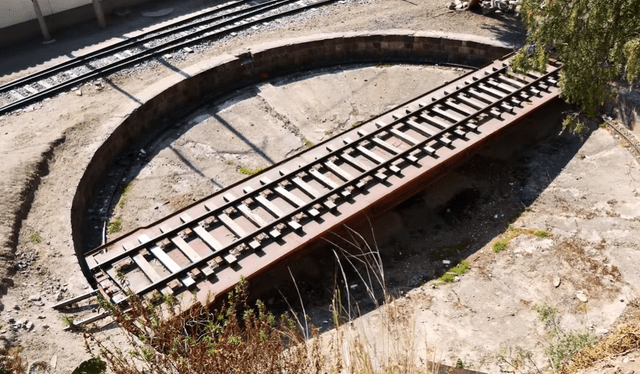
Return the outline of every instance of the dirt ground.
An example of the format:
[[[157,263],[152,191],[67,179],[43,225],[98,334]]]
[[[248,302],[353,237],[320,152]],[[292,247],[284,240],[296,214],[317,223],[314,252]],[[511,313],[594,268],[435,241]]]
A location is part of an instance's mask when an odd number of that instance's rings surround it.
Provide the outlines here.
[[[460,359],[468,366],[484,372],[498,372],[494,357],[501,348],[521,347],[532,351],[542,364],[542,329],[530,307],[542,303],[558,307],[567,329],[588,329],[597,335],[606,334],[638,295],[640,202],[640,166],[616,135],[595,125],[582,135],[560,131],[560,113],[568,107],[556,104],[525,120],[503,145],[493,145],[422,193],[373,223],[384,260],[388,288],[396,295],[404,295],[406,313],[414,318],[416,341],[427,344],[448,365]],[[81,87],[16,113],[0,117],[1,174],[0,227],[2,270],[16,269],[2,276],[6,294],[2,297],[0,340],[3,344],[22,345],[28,362],[45,361],[57,372],[67,373],[88,357],[79,334],[63,331],[62,315],[48,308],[58,300],[85,292],[88,286],[79,269],[71,241],[69,219],[72,196],[83,166],[119,120],[112,115],[154,81],[201,60],[266,41],[321,32],[396,29],[435,30],[495,37],[518,46],[525,32],[515,19],[506,15],[488,17],[469,12],[449,12],[439,0],[348,1],[261,29],[238,34],[165,63],[151,63]],[[249,89],[240,96],[210,106],[207,111],[226,114],[225,120],[247,127],[241,134],[254,138],[259,150],[196,141],[213,121],[196,112],[171,133],[157,140],[127,177],[135,182],[124,208],[109,215],[123,215],[125,229],[144,224],[242,177],[238,167],[257,168],[279,160],[303,146],[305,141],[317,141],[407,98],[460,72],[419,66],[363,67],[333,70],[314,77],[296,76]],[[301,259],[291,267],[310,276],[298,284],[314,297],[308,301],[313,320],[322,326],[328,318],[330,294],[312,285],[327,278],[318,255]],[[282,99],[294,93],[304,102],[338,87],[346,98],[332,111],[307,112]],[[452,284],[436,285],[433,279],[447,269],[443,259],[453,264],[468,258],[471,269]],[[20,69],[6,70],[0,81],[9,81],[48,61],[37,61],[37,54],[15,53]],[[547,231],[550,235],[544,238],[523,234],[514,237],[504,251],[495,254],[490,248],[501,235],[521,228]],[[57,36],[61,55],[87,47],[101,36],[96,32],[89,43],[75,34]],[[251,118],[269,118],[276,138],[265,138],[251,129]],[[296,136],[285,130],[278,114],[284,112],[302,129]],[[353,294],[363,313],[371,309],[356,281]],[[110,20],[120,29],[138,25],[135,10],[129,19]],[[354,93],[367,79],[366,89],[382,99],[375,102]],[[620,370],[638,370],[637,360],[620,357]],[[117,328],[105,321],[100,328],[118,342]],[[403,91],[389,81],[422,82]],[[361,320],[375,332],[376,316]],[[155,183],[157,195],[147,193],[145,187]],[[18,322],[25,324],[34,323],[33,329],[15,328]],[[286,146],[268,148],[276,139]],[[312,119],[309,128],[302,127],[308,115]],[[95,230],[100,231],[102,221],[96,220]],[[277,310],[281,301],[271,300]]]

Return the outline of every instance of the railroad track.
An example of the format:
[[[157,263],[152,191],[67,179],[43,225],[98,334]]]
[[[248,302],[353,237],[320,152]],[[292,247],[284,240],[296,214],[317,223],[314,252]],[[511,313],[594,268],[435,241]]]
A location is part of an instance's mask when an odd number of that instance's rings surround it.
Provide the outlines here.
[[[152,58],[162,56],[188,47],[279,18],[335,2],[337,0],[267,0],[257,4],[255,0],[240,0],[230,2],[183,20],[81,56],[75,57],[67,61],[0,86],[0,115],[6,114],[71,88],[79,84],[110,74]]]
[[[210,294],[220,295],[233,288],[242,276],[252,277],[285,260],[346,221],[372,209],[385,210],[422,189],[429,180],[520,118],[558,96],[559,63],[551,60],[544,74],[533,73],[522,75],[510,73],[507,59],[501,59],[482,69],[469,73],[454,81],[404,104],[372,120],[343,133],[210,196],[149,226],[141,228],[89,252],[84,256],[97,290],[56,305],[61,308],[99,293],[116,304],[126,306],[127,288],[148,300],[162,300],[162,295],[180,295],[184,308],[209,299]],[[105,316],[99,314],[77,323],[82,324]]]

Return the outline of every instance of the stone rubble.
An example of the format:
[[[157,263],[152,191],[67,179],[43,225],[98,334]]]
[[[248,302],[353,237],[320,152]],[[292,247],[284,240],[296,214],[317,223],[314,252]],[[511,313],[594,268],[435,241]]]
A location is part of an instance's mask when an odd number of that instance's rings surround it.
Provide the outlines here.
[[[497,14],[504,13],[518,14],[521,7],[521,0],[481,0],[479,5],[483,15],[495,13]],[[444,5],[451,10],[467,10],[473,7],[473,0],[472,2],[460,0],[456,0]]]

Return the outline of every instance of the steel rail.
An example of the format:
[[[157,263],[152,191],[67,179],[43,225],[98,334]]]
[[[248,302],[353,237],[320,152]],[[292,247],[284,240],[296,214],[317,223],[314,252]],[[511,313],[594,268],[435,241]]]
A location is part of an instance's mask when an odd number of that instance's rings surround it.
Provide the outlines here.
[[[0,86],[0,93],[5,93],[11,90],[28,84],[35,83],[49,76],[91,61],[91,60],[113,54],[139,44],[148,42],[155,38],[159,38],[173,33],[177,33],[189,28],[196,27],[204,23],[214,21],[215,19],[209,19],[196,23],[174,29],[173,28],[190,22],[195,19],[204,17],[236,6],[240,6],[245,3],[249,3],[252,0],[244,0],[228,3],[222,6],[154,30],[147,31],[130,39],[123,40],[104,48],[75,57],[56,65],[25,76],[4,84]],[[170,30],[165,32],[162,30]],[[218,18],[226,16],[224,15]],[[156,33],[163,32],[160,34]]]
[[[126,67],[133,65],[149,58],[157,56],[199,43],[205,40],[211,39],[261,23],[285,16],[295,14],[310,9],[335,2],[336,0],[321,0],[312,4],[289,10],[283,11],[277,14],[263,17],[259,19],[245,22],[240,25],[232,26],[223,30],[211,31],[214,27],[174,39],[167,43],[150,48],[138,54],[130,56],[90,72],[81,76],[70,79],[60,84],[8,104],[0,108],[0,115],[10,112],[28,104],[39,101],[47,97],[72,87],[80,83],[102,76],[116,72]],[[242,18],[262,13],[265,9],[260,9],[214,25],[219,28],[237,23],[243,20]],[[276,5],[271,6],[276,7],[297,2],[300,0],[286,0]],[[202,36],[194,37],[195,33]]]

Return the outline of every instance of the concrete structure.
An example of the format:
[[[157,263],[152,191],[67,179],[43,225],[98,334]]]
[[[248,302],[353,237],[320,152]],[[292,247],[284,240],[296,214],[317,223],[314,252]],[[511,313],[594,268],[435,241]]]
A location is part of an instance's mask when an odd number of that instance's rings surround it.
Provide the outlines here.
[[[1,0],[0,5],[0,45],[9,45],[40,36],[42,32],[38,22],[32,1],[28,0]],[[96,12],[91,0],[37,0],[49,30],[52,34],[66,27],[79,23],[88,21],[96,18]],[[115,10],[148,2],[150,0],[97,0],[101,5],[105,14],[109,14]]]

